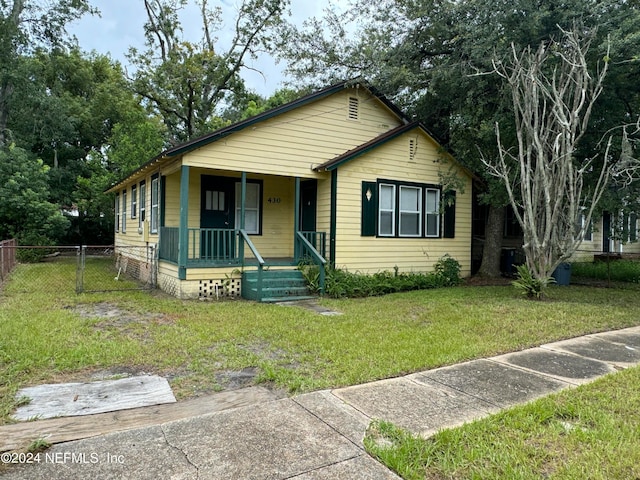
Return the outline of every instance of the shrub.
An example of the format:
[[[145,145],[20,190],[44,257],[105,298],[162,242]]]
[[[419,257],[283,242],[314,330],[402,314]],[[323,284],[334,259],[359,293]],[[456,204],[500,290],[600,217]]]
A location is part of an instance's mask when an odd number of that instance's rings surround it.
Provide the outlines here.
[[[446,254],[434,265],[435,273],[442,281],[444,286],[455,286],[461,283],[462,280],[460,276],[461,266],[458,261]]]
[[[533,276],[526,264],[516,266],[517,274],[517,279],[511,283],[516,289],[529,298],[541,299],[544,295],[545,291],[549,284],[555,282],[552,276],[545,279],[539,279]]]
[[[394,272],[385,271],[372,274],[353,273],[346,270],[326,268],[325,295],[333,298],[378,296],[396,292],[452,286],[458,285],[461,281],[460,274],[460,263],[447,255],[436,263],[433,273],[399,273],[397,267]],[[319,272],[317,266],[301,264],[299,267],[303,274],[311,291],[315,293],[319,292]]]

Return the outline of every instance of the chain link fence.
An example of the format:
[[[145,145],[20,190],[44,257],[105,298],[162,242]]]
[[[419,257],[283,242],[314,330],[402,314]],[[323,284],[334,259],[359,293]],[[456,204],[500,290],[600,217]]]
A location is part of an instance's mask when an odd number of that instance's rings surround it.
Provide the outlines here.
[[[98,292],[155,288],[157,277],[157,268],[156,253],[154,247],[138,246],[126,246],[122,247],[104,246],[84,246],[80,248],[78,257],[76,281],[76,292]]]
[[[50,293],[63,292],[87,293],[132,290],[147,290],[155,288],[157,276],[156,250],[152,247],[142,246],[138,247],[90,246],[18,246],[14,244],[0,247],[0,258],[15,258],[14,268],[2,272],[2,292],[46,292]]]

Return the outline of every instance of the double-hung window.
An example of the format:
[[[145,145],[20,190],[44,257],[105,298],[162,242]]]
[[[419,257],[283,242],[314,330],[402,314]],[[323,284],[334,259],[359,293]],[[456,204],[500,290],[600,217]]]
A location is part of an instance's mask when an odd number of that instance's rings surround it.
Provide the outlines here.
[[[140,207],[139,208],[140,212],[139,219],[139,227],[142,227],[145,220],[146,208],[146,182],[142,181],[139,188],[139,203]]]
[[[404,237],[420,237],[422,230],[422,188],[413,186],[409,186],[399,185],[399,236]]]
[[[425,191],[425,237],[439,237],[440,233],[440,189],[428,188]]]
[[[376,182],[362,181],[361,220],[361,236],[367,236],[413,238],[455,238],[456,191],[447,192],[447,201],[442,208],[442,190],[439,185],[378,179]]]
[[[138,186],[134,185],[131,188],[131,217],[132,219],[137,217],[137,204],[138,200],[137,191],[137,187]]]
[[[122,193],[122,213],[121,217],[122,221],[122,227],[121,229],[122,233],[126,233],[127,209],[127,192],[125,188]]]
[[[378,236],[395,236],[396,192],[396,186],[394,185],[381,183],[379,186],[379,197],[378,220]]]
[[[151,184],[151,203],[150,226],[150,233],[157,233],[159,224],[159,208],[160,194],[159,190],[160,184],[158,175],[152,179]]]
[[[115,231],[118,232],[120,231],[120,195],[116,193],[115,198]]]
[[[260,183],[248,182],[246,184],[245,213],[245,231],[250,234],[260,234],[260,200],[261,196],[260,191]],[[235,185],[235,203],[236,207],[235,212],[235,225],[239,228],[241,224],[241,208],[242,204],[241,197],[241,183],[237,182]]]

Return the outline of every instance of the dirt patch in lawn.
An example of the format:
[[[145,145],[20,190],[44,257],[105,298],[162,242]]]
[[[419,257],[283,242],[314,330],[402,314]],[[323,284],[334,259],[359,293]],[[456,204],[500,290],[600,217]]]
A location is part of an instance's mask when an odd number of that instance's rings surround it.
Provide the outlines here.
[[[175,319],[168,315],[150,312],[143,313],[127,311],[114,304],[105,302],[94,304],[81,304],[72,309],[83,318],[100,320],[95,324],[96,328],[105,327],[125,327],[132,324],[150,323],[159,324],[171,324],[175,323]]]
[[[211,365],[213,372],[208,374],[193,371],[185,365],[161,369],[145,365],[119,366],[106,369],[88,369],[72,373],[56,375],[55,383],[74,382],[86,382],[149,374],[162,376],[169,381],[177,399],[183,399],[207,395],[215,392],[238,389],[254,385],[261,372],[258,366],[249,366],[236,370],[225,369],[221,363],[216,362]],[[92,327],[97,330],[112,331],[114,330],[127,337],[143,342],[150,340],[147,325],[170,325],[176,323],[176,318],[170,315],[152,312],[139,312],[127,310],[114,303],[103,302],[94,304],[83,304],[70,308],[83,318],[92,321]],[[299,365],[292,359],[288,358],[285,351],[274,348],[265,341],[237,346],[259,358],[284,364],[285,368],[295,369]],[[282,393],[274,386],[260,383],[278,394]],[[211,349],[217,349],[218,345],[213,345]]]

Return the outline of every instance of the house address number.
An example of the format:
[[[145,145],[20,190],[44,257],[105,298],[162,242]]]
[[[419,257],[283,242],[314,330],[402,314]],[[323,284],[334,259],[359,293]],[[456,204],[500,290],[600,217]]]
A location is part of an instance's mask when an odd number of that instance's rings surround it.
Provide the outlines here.
[[[268,203],[273,204],[277,204],[281,203],[281,198],[279,197],[269,197],[268,199]]]

